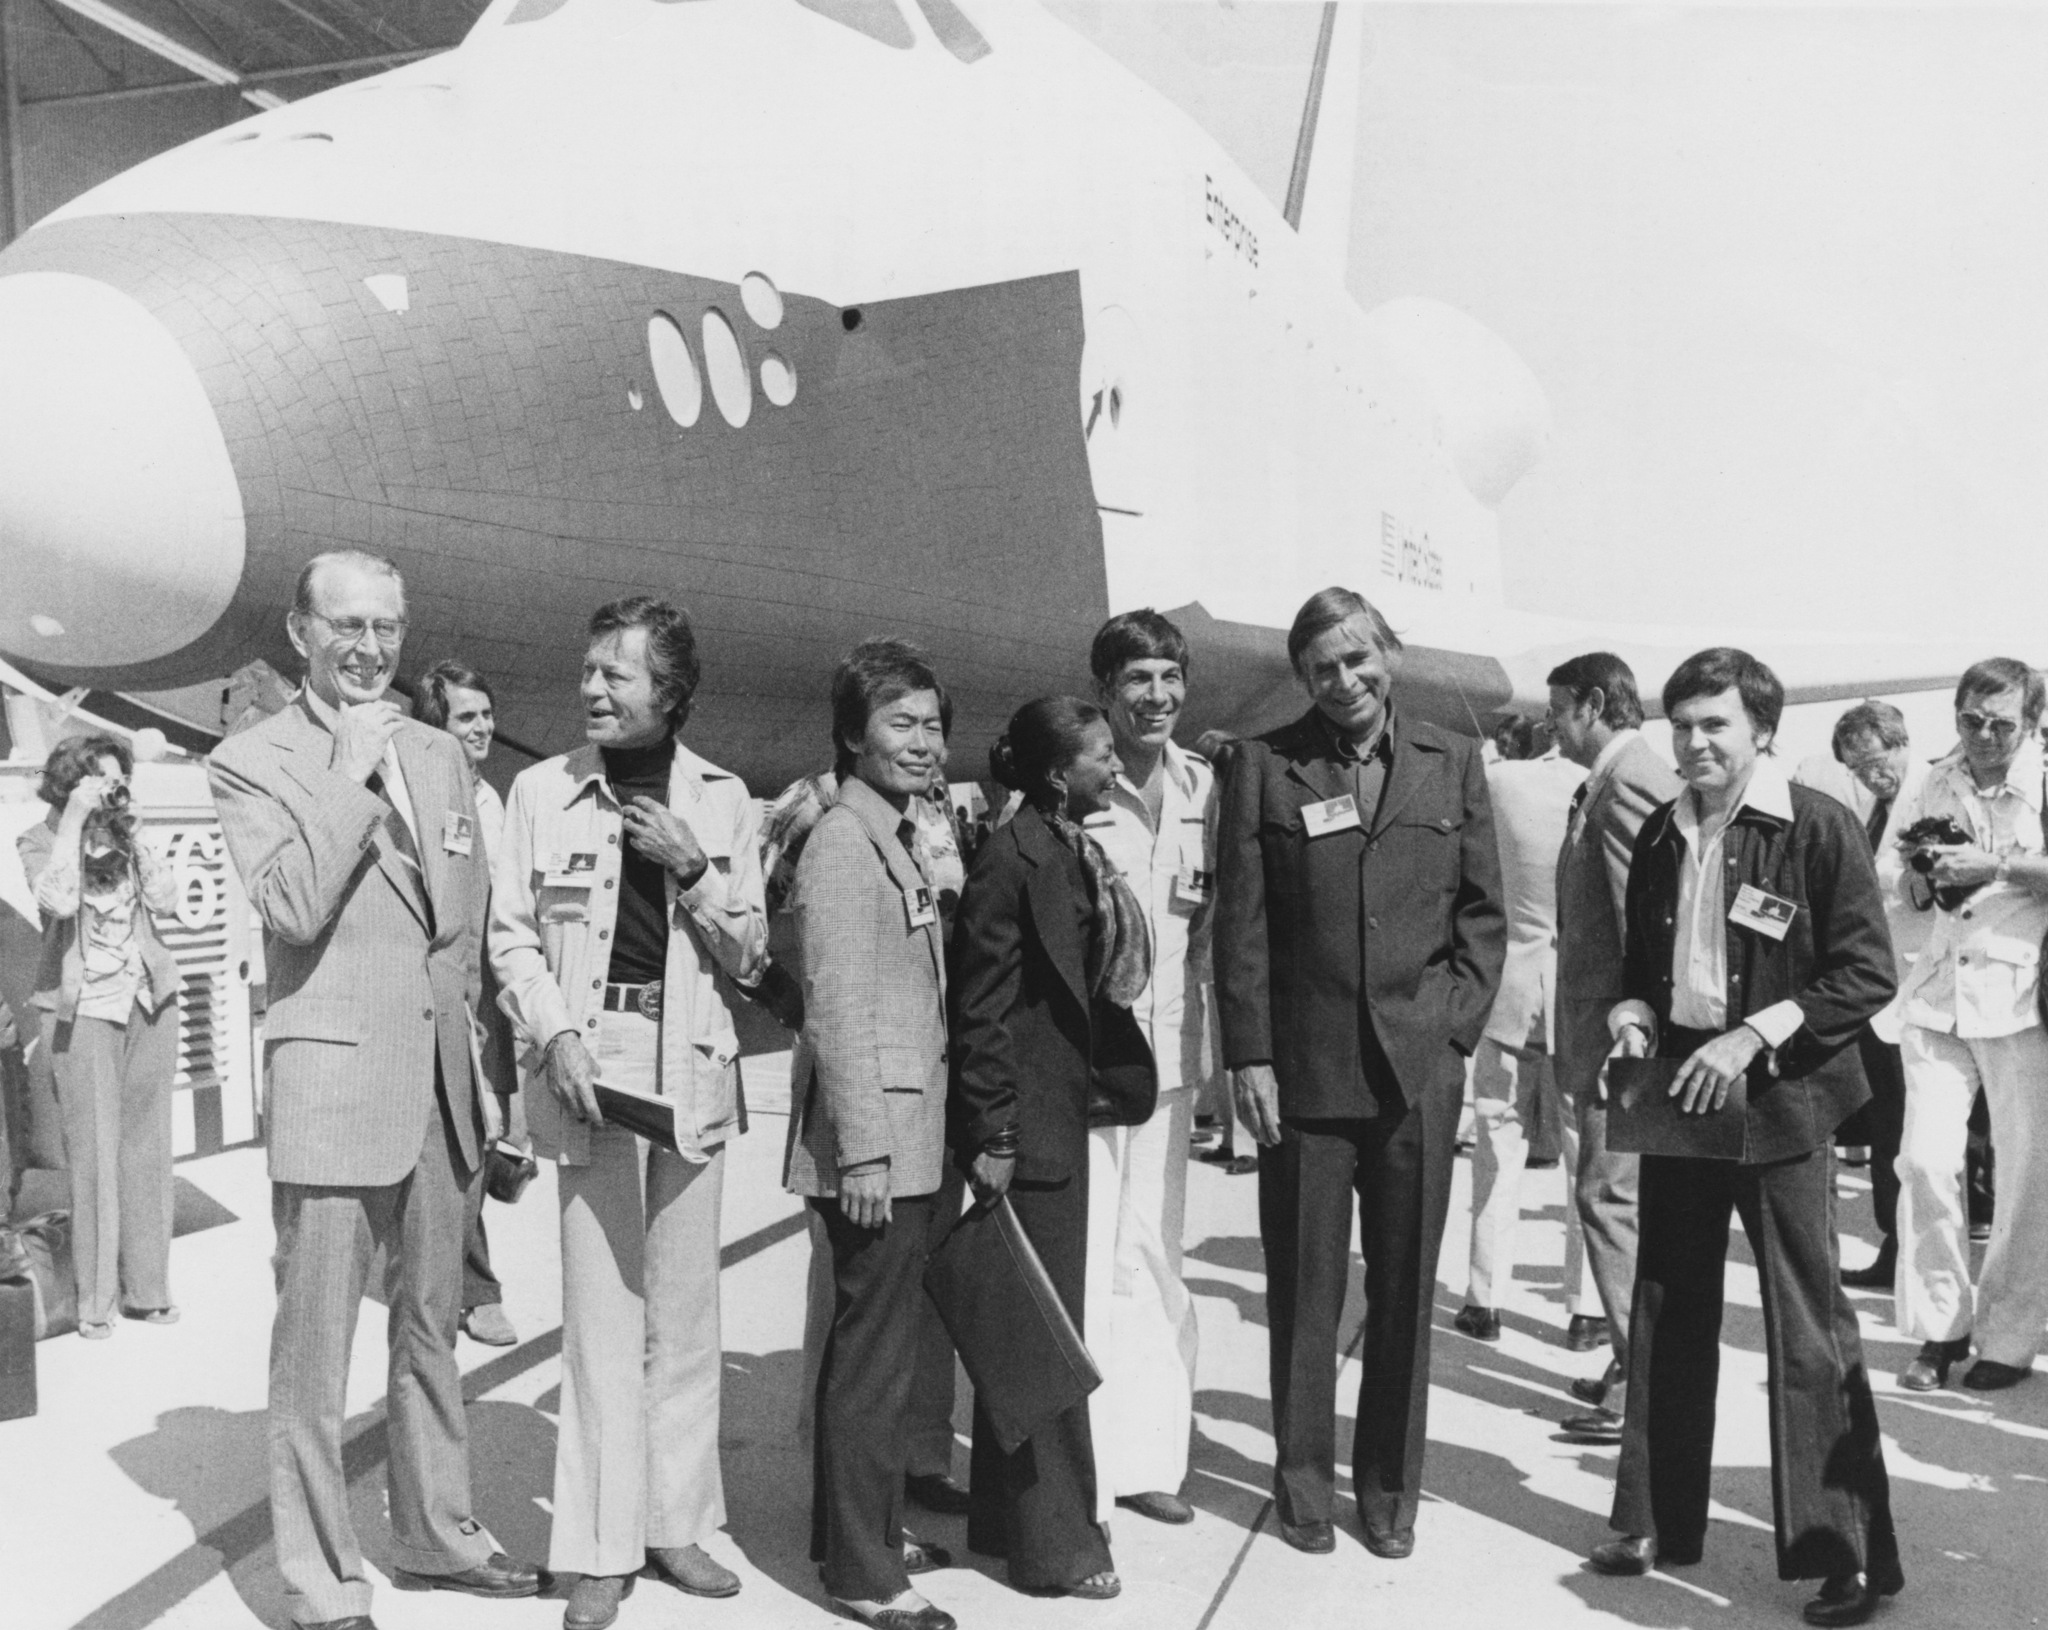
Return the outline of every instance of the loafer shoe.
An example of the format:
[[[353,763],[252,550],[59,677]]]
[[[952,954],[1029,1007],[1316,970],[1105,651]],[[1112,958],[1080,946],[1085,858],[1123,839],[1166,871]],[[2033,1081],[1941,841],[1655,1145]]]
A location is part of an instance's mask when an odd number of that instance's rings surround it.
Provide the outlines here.
[[[710,1598],[723,1598],[736,1595],[741,1587],[740,1577],[713,1559],[698,1545],[680,1547],[661,1547],[648,1550],[648,1561],[657,1578],[662,1578],[689,1594]]]
[[[1977,1391],[1995,1391],[2012,1387],[2027,1377],[2032,1371],[1983,1358],[1980,1358],[1962,1378],[1961,1383],[1966,1388]]]
[[[324,1621],[294,1622],[292,1630],[378,1630],[373,1621],[368,1615],[352,1615],[339,1619]]]
[[[1918,1392],[1932,1392],[1946,1385],[1952,1364],[1969,1355],[1969,1337],[1962,1337],[1949,1341],[1927,1341],[1899,1377],[1899,1384],[1903,1389]]]
[[[463,1312],[460,1324],[461,1330],[479,1343],[496,1347],[509,1347],[517,1344],[518,1338],[515,1329],[499,1304],[483,1304]]]
[[[906,1497],[926,1510],[943,1515],[965,1515],[970,1507],[969,1490],[946,1473],[906,1475],[905,1484]]]
[[[1106,1570],[1100,1574],[1088,1576],[1053,1593],[1058,1595],[1081,1600],[1110,1600],[1121,1594],[1121,1583],[1119,1577],[1112,1571]]]
[[[1327,1520],[1312,1520],[1300,1523],[1290,1523],[1282,1519],[1278,1523],[1280,1537],[1293,1548],[1309,1554],[1327,1554],[1335,1550],[1334,1524]]]
[[[1871,1263],[1860,1269],[1843,1269],[1838,1277],[1845,1288],[1884,1291],[1892,1290],[1895,1282],[1896,1250],[1888,1243]]]
[[[1657,1565],[1658,1553],[1656,1540],[1651,1536],[1624,1535],[1595,1546],[1588,1556],[1588,1564],[1593,1571],[1609,1576],[1632,1577],[1646,1575]]]
[[[568,1595],[562,1630],[606,1630],[618,1619],[623,1598],[630,1593],[635,1582],[633,1576],[584,1576],[575,1583]]]
[[[1192,1522],[1195,1514],[1192,1506],[1176,1494],[1163,1491],[1149,1491],[1129,1496],[1118,1497],[1116,1503],[1158,1522],[1174,1525],[1182,1525]]]
[[[428,1574],[402,1569],[392,1570],[392,1583],[398,1589],[414,1591],[445,1590],[489,1598],[516,1598],[538,1595],[547,1577],[541,1569],[516,1561],[502,1552],[494,1552],[485,1562],[457,1573]]]
[[[1377,1528],[1370,1524],[1362,1524],[1365,1546],[1375,1555],[1392,1561],[1411,1557],[1415,1547],[1415,1532],[1412,1525],[1396,1528]]]
[[[1808,1624],[1825,1627],[1853,1626],[1868,1622],[1883,1598],[1897,1594],[1903,1589],[1904,1577],[1899,1564],[1895,1562],[1863,1572],[1834,1575],[1825,1581],[1819,1593],[1802,1607],[1802,1617]]]
[[[1488,1343],[1497,1343],[1502,1336],[1498,1310],[1468,1304],[1454,1317],[1453,1324],[1455,1329],[1473,1339]]]
[[[1609,1324],[1605,1316],[1573,1315],[1568,1322],[1565,1345],[1573,1352],[1589,1352],[1607,1344],[1609,1337]]]
[[[903,1563],[906,1574],[915,1575],[927,1573],[951,1567],[954,1559],[950,1551],[941,1546],[919,1540],[906,1533],[903,1539]]]
[[[848,1615],[879,1630],[957,1630],[956,1621],[952,1616],[911,1590],[907,1590],[889,1602],[881,1603],[834,1598],[835,1604]]]
[[[1591,1438],[1606,1441],[1618,1441],[1623,1428],[1624,1417],[1617,1412],[1601,1406],[1587,1412],[1566,1417],[1560,1423],[1561,1430],[1575,1437]]]

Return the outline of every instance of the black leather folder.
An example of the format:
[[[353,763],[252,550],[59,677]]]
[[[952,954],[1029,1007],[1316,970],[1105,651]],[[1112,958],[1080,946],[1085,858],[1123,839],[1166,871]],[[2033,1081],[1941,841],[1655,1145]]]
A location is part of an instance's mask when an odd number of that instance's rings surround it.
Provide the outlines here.
[[[1085,1399],[1101,1382],[1101,1374],[1007,1198],[992,1208],[976,1205],[964,1214],[928,1261],[924,1281],[1004,1452],[1013,1452],[1053,1417]]]
[[[1741,1161],[1745,1151],[1746,1082],[1738,1077],[1721,1109],[1705,1114],[1684,1114],[1669,1090],[1684,1060],[1675,1058],[1613,1058],[1608,1063],[1607,1145],[1614,1152]]]
[[[674,1152],[679,1152],[675,1128],[675,1112],[672,1102],[599,1084],[594,1089],[605,1122],[633,1132]]]

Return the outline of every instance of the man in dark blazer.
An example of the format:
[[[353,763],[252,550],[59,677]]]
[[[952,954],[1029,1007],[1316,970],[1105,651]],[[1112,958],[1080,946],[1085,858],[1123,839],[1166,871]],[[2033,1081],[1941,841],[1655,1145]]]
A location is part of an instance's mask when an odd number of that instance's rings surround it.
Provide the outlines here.
[[[1367,1546],[1383,1557],[1410,1554],[1424,1451],[1434,1273],[1444,1227],[1464,1076],[1501,978],[1506,931],[1495,836],[1478,743],[1399,716],[1389,702],[1402,646],[1375,608],[1351,591],[1332,587],[1306,602],[1287,637],[1291,661],[1313,705],[1300,720],[1241,745],[1227,771],[1221,805],[1214,963],[1225,1055],[1242,1119],[1269,1150],[1259,1164],[1276,1448],[1275,1500],[1283,1538],[1303,1551],[1331,1551],[1338,1322],[1348,1280],[1352,1194],[1361,1220],[1368,1297],[1352,1470]]]
[[[1641,1158],[1637,1281],[1631,1320],[1627,1401],[1612,1526],[1622,1534],[1591,1552],[1595,1571],[1624,1575],[1699,1561],[1706,1538],[1728,1226],[1738,1214],[1752,1246],[1766,1314],[1772,1485],[1779,1577],[1827,1581],[1803,1613],[1813,1625],[1859,1624],[1903,1584],[1878,1427],[1854,1310],[1838,1282],[1831,1145],[1836,1126],[1870,1097],[1854,1042],[1895,989],[1882,896],[1861,822],[1834,798],[1792,785],[1768,750],[1781,716],[1784,689],[1769,668],[1741,650],[1714,648],[1687,659],[1666,683],[1663,698],[1685,791],[1646,821],[1635,848],[1627,895],[1626,993],[1609,1019],[1619,1054],[1680,1060],[1668,1093],[1681,1118],[1740,1115],[1740,1157],[1646,1152]]]
[[[1587,770],[1557,860],[1556,1066],[1560,1091],[1577,1122],[1579,1137],[1573,1189],[1586,1257],[1601,1299],[1612,1356],[1604,1376],[1580,1378],[1570,1389],[1592,1411],[1566,1419],[1567,1429],[1583,1435],[1618,1436],[1625,1397],[1628,1322],[1636,1268],[1638,1158],[1608,1150],[1602,1072],[1611,1044],[1607,1018],[1624,993],[1625,897],[1635,839],[1648,815],[1682,790],[1676,774],[1641,735],[1643,714],[1634,673],[1618,655],[1597,652],[1573,658],[1548,673],[1551,724],[1562,754]]]
[[[481,993],[480,960],[489,878],[468,762],[452,737],[406,718],[386,698],[406,628],[403,583],[390,561],[348,550],[314,557],[301,573],[287,630],[307,664],[306,684],[288,707],[224,741],[211,757],[209,778],[229,852],[264,928],[270,999],[265,1028],[266,1124],[279,1290],[268,1381],[271,1509],[287,1610],[296,1626],[366,1630],[372,1585],[354,1530],[340,1439],[352,1336],[375,1246],[385,1247],[391,1266],[389,1316],[390,1515],[394,1582],[404,1589],[449,1589],[490,1597],[533,1596],[542,1584],[538,1570],[508,1559],[472,1515],[461,1377],[455,1358],[468,1188],[480,1180],[487,1111],[472,1077],[470,1018]]]

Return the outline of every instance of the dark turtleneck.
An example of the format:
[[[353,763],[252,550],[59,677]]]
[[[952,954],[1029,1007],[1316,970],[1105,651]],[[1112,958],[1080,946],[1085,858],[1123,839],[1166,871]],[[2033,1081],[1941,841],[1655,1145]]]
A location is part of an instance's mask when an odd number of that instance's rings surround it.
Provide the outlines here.
[[[668,933],[664,866],[640,853],[629,838],[622,837],[623,848],[619,905],[608,974],[610,983],[647,984],[664,978]],[[631,807],[634,798],[644,796],[666,805],[675,748],[673,735],[652,745],[624,750],[600,749],[606,780],[621,808]]]

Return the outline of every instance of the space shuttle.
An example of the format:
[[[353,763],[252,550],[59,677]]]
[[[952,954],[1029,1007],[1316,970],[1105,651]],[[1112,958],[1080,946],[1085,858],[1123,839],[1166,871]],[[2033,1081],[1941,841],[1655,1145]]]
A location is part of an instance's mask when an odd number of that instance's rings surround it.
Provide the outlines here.
[[[503,735],[539,754],[581,739],[576,684],[589,610],[625,592],[668,594],[691,609],[705,664],[691,740],[764,793],[828,760],[827,678],[855,639],[896,633],[926,645],[956,697],[956,774],[974,775],[985,743],[1026,697],[1085,687],[1088,638],[1110,611],[1150,604],[1179,619],[1195,648],[1191,728],[1258,729],[1299,711],[1283,631],[1308,593],[1342,582],[1376,601],[1408,643],[1403,705],[1467,731],[1504,708],[1541,706],[1547,668],[1576,650],[1621,649],[1652,689],[1679,657],[1729,631],[1614,629],[1529,616],[1503,603],[1498,505],[1544,449],[1549,417],[1540,386],[1506,342],[1451,307],[1411,298],[1365,313],[1343,287],[1359,21],[1352,6],[1327,21],[1314,83],[1332,72],[1281,211],[1186,114],[1028,0],[494,0],[457,50],[257,115],[146,162],[57,210],[0,256],[0,653],[43,686],[123,694],[217,731],[218,681],[258,656],[293,672],[283,624],[296,572],[313,551],[354,545],[395,558],[409,583],[405,673],[457,654],[494,680]],[[1802,699],[1914,688],[1954,672],[1922,652],[1847,644],[1759,648]]]

